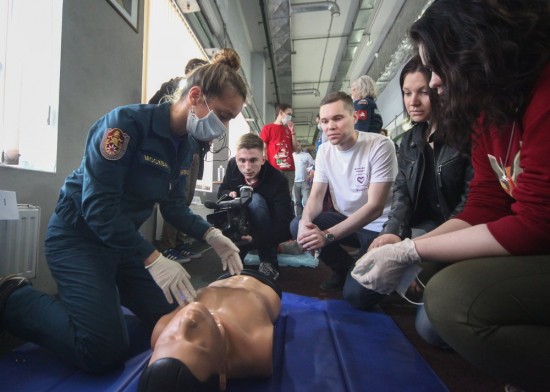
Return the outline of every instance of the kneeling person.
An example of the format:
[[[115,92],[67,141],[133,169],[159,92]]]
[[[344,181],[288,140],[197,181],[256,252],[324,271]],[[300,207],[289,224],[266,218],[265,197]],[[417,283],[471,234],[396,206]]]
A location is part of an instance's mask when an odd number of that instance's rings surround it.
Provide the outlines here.
[[[151,338],[153,352],[148,366],[140,377],[139,392],[157,391],[225,390],[226,379],[265,376],[272,375],[273,325],[279,314],[281,307],[281,291],[273,280],[256,271],[243,270],[241,275],[224,274],[218,280],[199,290],[194,302],[182,306],[161,318],[156,325]]]
[[[258,136],[248,132],[240,138],[237,144],[236,157],[229,160],[226,173],[218,192],[218,197],[225,195],[234,198],[238,196],[240,188],[246,185],[253,188],[252,202],[247,206],[251,228],[251,236],[243,236],[244,243],[239,245],[242,260],[250,250],[257,249],[260,262],[259,271],[276,280],[279,274],[278,269],[277,250],[278,244],[291,238],[289,225],[294,217],[291,198],[286,177],[265,160],[263,140]]]

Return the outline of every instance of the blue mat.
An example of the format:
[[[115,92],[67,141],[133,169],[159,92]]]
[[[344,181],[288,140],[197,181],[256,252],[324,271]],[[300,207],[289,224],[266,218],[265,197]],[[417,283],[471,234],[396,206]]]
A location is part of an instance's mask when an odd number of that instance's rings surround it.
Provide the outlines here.
[[[402,333],[390,317],[382,313],[357,311],[341,300],[323,300],[284,293],[282,312],[275,326],[274,353],[274,377],[245,380],[228,380],[227,392],[317,392],[321,391],[340,392],[391,391],[447,391],[446,388]],[[151,352],[147,350],[129,358],[121,369],[100,377],[88,375],[69,365],[61,362],[44,350],[32,344],[26,344],[0,359],[1,391],[136,391],[139,376]],[[146,339],[139,333],[142,345]]]

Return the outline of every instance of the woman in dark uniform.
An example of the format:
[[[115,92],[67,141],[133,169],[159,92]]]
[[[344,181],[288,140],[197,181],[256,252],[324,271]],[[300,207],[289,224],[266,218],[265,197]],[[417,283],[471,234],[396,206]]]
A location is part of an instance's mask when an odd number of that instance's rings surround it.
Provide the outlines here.
[[[237,247],[217,229],[190,211],[185,201],[184,189],[197,141],[214,140],[225,133],[228,122],[239,114],[246,99],[246,85],[239,74],[240,60],[234,49],[224,49],[214,57],[213,63],[200,67],[187,78],[178,100],[158,105],[132,105],[116,108],[98,120],[90,129],[81,166],[67,177],[48,228],[45,243],[47,261],[59,291],[58,297],[52,297],[32,288],[24,278],[7,277],[0,280],[0,326],[17,336],[44,346],[87,372],[104,373],[122,363],[129,346],[127,328],[121,309],[122,304],[152,328],[161,316],[173,310],[186,299],[193,300],[195,292],[190,282],[190,276],[180,264],[165,257],[139,233],[138,229],[152,213],[155,203],[159,204],[163,217],[178,229],[210,244],[221,258],[223,267],[233,274],[241,273],[242,266]]]

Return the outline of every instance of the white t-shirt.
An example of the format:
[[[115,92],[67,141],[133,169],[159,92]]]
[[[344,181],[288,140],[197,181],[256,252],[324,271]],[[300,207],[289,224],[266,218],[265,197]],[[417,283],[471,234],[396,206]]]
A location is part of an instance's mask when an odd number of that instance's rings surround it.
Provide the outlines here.
[[[311,155],[308,152],[302,151],[298,153],[293,153],[294,162],[295,166],[295,177],[294,182],[302,182],[306,181],[307,174],[312,168],[314,164],[314,161]]]
[[[321,144],[316,157],[314,182],[328,183],[329,188],[335,210],[347,217],[367,203],[368,199],[368,188],[371,183],[384,182],[393,182],[398,172],[395,149],[390,139],[380,134],[372,133],[358,132],[358,140],[351,148],[345,151],[340,150],[329,142]],[[365,229],[377,232],[381,232],[383,224],[387,221],[389,211],[391,207],[391,192],[389,192],[382,215],[364,227]]]

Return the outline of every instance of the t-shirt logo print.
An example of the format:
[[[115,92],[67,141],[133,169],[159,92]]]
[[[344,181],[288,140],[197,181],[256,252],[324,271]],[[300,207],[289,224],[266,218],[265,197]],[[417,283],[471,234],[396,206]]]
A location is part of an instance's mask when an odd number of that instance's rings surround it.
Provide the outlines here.
[[[101,142],[100,150],[101,154],[105,159],[110,160],[117,160],[123,157],[126,151],[130,138],[130,136],[117,128],[108,128],[105,132]]]

